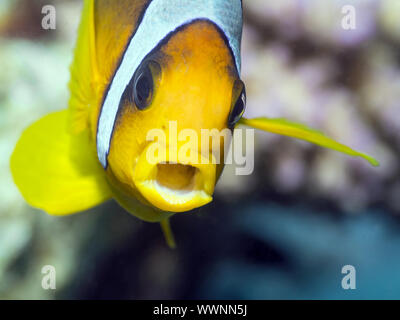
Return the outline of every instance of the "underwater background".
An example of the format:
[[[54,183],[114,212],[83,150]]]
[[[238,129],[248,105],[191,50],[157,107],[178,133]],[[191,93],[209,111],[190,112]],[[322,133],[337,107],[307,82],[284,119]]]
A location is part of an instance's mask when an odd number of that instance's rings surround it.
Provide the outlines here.
[[[52,217],[27,205],[13,183],[9,168],[9,159],[16,142],[23,129],[46,113],[67,107],[69,71],[80,15],[81,1],[63,0],[0,0],[0,299],[372,299],[400,299],[400,0],[282,0],[278,1],[244,0],[245,22],[242,49],[243,79],[246,83],[248,100],[246,116],[283,117],[318,128],[340,141],[377,158],[381,164],[379,168],[373,168],[363,161],[288,138],[256,132],[255,171],[251,176],[235,176],[233,166],[228,166],[219,182],[213,203],[192,213],[176,215],[171,221],[178,245],[175,251],[167,247],[159,225],[142,222],[127,213],[112,201],[87,212],[61,218]],[[42,6],[53,4],[57,11],[57,30],[42,30]],[[44,290],[41,284],[45,264],[56,267],[57,290]],[[356,290],[342,289],[342,268],[347,264],[356,268]],[[341,24],[345,4],[356,7],[356,30],[344,30]]]

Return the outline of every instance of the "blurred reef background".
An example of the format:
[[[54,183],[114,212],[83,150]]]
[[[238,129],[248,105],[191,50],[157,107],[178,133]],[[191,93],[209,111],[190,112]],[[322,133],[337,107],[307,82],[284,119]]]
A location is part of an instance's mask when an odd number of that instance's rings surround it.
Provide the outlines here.
[[[189,214],[178,214],[171,222],[179,245],[176,250],[169,250],[158,225],[144,223],[131,216],[113,202],[83,213],[63,218],[52,217],[27,205],[14,185],[9,170],[9,157],[22,130],[34,121],[49,112],[67,107],[69,70],[80,16],[81,0],[0,0],[0,174],[0,299],[185,299],[189,298],[232,299],[342,299],[400,298],[400,0],[282,0],[278,1],[244,0],[245,22],[243,41],[243,74],[248,96],[247,116],[283,117],[308,124],[353,147],[375,156],[381,163],[380,168],[373,168],[363,161],[325,150],[291,139],[260,132],[256,136],[256,168],[253,176],[234,176],[234,168],[227,167],[217,188],[214,202],[206,207]],[[41,30],[42,6],[53,3],[57,11],[57,30]],[[357,271],[357,290],[343,290],[341,269],[344,265],[354,265]],[[57,290],[43,290],[41,269],[44,265],[54,265],[57,273]],[[341,26],[343,5],[354,5],[357,15],[356,30],[344,30]]]

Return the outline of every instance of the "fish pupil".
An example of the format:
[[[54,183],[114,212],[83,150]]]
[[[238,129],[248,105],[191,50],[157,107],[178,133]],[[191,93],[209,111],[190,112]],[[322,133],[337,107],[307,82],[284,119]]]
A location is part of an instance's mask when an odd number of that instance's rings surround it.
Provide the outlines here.
[[[150,93],[150,86],[147,78],[146,77],[142,77],[138,83],[137,88],[139,102],[140,101],[146,100]]]
[[[134,100],[136,105],[139,110],[143,110],[149,106],[151,101],[153,88],[153,84],[151,72],[148,67],[145,70],[140,73],[135,83],[134,92]]]

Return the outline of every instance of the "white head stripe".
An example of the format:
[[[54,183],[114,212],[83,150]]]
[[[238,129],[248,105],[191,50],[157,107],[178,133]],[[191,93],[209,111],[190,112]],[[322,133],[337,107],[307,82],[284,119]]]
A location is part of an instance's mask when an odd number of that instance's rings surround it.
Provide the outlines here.
[[[140,24],[131,40],[120,65],[114,76],[103,105],[99,119],[97,135],[97,150],[99,159],[105,169],[107,165],[107,157],[109,150],[114,124],[121,99],[126,87],[144,58],[167,36],[176,29],[197,19],[206,19],[211,21],[217,25],[223,32],[228,40],[233,53],[238,71],[240,74],[240,45],[242,30],[242,9],[241,0],[152,0],[147,9]]]

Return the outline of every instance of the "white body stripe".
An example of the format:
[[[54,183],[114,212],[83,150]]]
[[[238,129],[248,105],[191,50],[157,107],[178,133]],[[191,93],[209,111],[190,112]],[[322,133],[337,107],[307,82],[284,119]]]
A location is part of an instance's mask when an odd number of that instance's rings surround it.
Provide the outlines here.
[[[97,135],[97,150],[99,159],[105,169],[107,165],[107,161],[114,124],[122,96],[126,87],[143,60],[163,39],[176,29],[197,19],[208,19],[217,25],[224,33],[228,40],[235,59],[236,64],[239,74],[241,69],[240,46],[242,31],[242,9],[241,0],[153,0],[148,7],[138,28],[131,40],[123,57],[121,64],[115,74],[104,102],[99,119]]]

